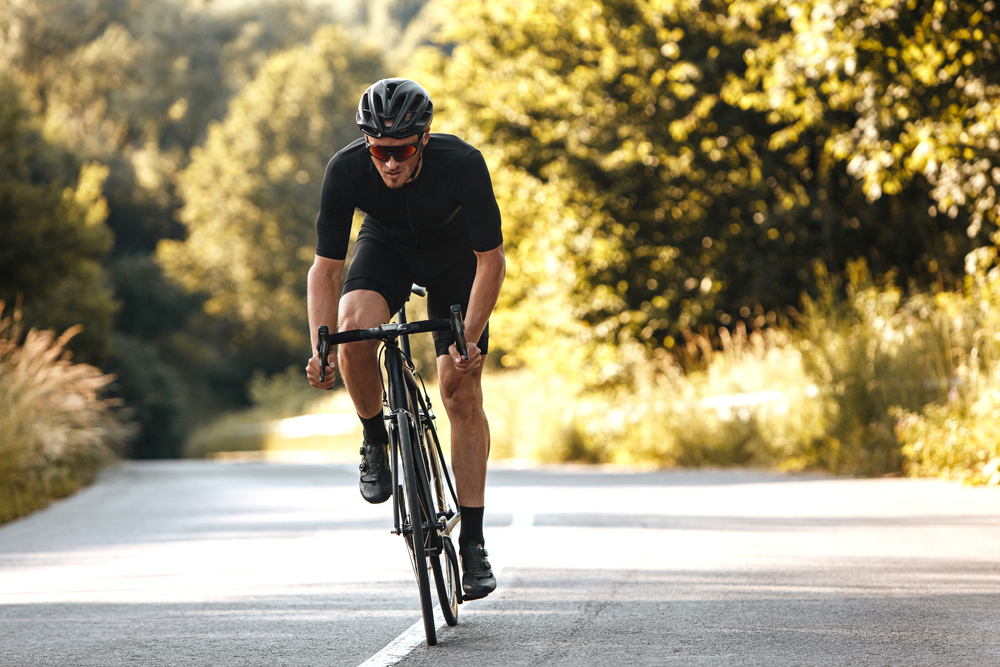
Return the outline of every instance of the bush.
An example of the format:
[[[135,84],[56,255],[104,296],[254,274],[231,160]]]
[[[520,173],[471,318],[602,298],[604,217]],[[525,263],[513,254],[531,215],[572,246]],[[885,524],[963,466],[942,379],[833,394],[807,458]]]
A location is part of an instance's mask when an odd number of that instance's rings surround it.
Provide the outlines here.
[[[815,450],[825,434],[827,408],[804,368],[802,357],[788,334],[775,330],[749,333],[740,325],[732,334],[721,329],[721,348],[714,348],[707,337],[689,333],[685,354],[688,373],[672,358],[663,353],[651,362],[632,364],[633,384],[604,390],[560,389],[566,399],[548,408],[556,419],[546,419],[548,429],[559,434],[540,458],[637,465],[684,466],[745,464],[800,469],[815,461]],[[546,405],[543,398],[532,405]]]
[[[589,388],[566,377],[520,370],[500,397],[487,388],[495,452],[551,460],[687,466],[748,464],[793,470],[821,469],[842,474],[940,476],[976,483],[1000,484],[1000,269],[984,273],[995,262],[996,250],[987,248],[970,255],[965,294],[917,295],[905,300],[889,276],[875,285],[863,260],[849,265],[845,285],[819,268],[820,297],[804,300],[802,313],[794,313],[794,326],[778,327],[776,316],[758,321],[775,323],[774,327],[750,333],[738,326],[732,334],[722,328],[715,339],[690,332],[672,357],[663,352],[653,360],[626,346],[619,350],[619,375],[630,380],[613,387]],[[541,424],[542,437],[534,437],[525,425]]]
[[[67,496],[91,481],[99,468],[112,460],[127,440],[129,429],[121,423],[110,402],[99,396],[112,378],[91,365],[72,363],[65,345],[80,329],[74,326],[56,339],[54,332],[31,330],[22,339],[18,313],[12,317],[0,319],[0,523],[10,521],[47,505],[51,500]],[[0,316],[4,307],[0,301]]]
[[[971,483],[1000,485],[1000,269],[986,270],[995,262],[996,248],[985,248],[969,256],[965,294],[939,294],[927,308],[929,325],[936,339],[938,376],[942,397],[914,411],[898,410],[893,415],[898,419],[896,434],[907,463],[907,473],[914,476],[939,476]]]
[[[838,473],[869,475],[895,474],[902,470],[903,458],[894,434],[895,411],[918,409],[937,396],[940,383],[939,343],[934,335],[925,297],[917,296],[904,303],[901,292],[888,277],[879,285],[873,284],[863,260],[848,265],[846,299],[835,297],[841,286],[820,267],[817,272],[823,295],[815,301],[805,297],[796,332],[798,347],[802,350],[808,372],[830,406],[827,436],[813,463],[818,467]]]

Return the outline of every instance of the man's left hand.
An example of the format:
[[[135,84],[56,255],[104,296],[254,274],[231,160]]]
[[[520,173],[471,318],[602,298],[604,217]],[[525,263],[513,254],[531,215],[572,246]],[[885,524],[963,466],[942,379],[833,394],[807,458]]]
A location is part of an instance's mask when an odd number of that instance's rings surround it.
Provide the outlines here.
[[[466,375],[470,374],[478,370],[482,365],[482,355],[477,345],[472,342],[467,342],[468,359],[463,359],[457,348],[456,344],[452,344],[449,349],[449,353],[455,365],[456,370],[461,374]]]

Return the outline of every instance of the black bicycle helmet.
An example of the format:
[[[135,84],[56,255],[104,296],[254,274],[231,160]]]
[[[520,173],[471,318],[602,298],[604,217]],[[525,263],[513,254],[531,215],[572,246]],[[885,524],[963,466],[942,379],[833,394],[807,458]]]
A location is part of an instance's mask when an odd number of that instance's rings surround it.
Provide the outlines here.
[[[429,95],[423,87],[411,80],[399,78],[382,79],[369,87],[362,96],[358,106],[356,121],[362,132],[371,137],[401,139],[420,134],[429,129],[433,118],[433,105]],[[386,121],[391,121],[389,127],[385,126]]]

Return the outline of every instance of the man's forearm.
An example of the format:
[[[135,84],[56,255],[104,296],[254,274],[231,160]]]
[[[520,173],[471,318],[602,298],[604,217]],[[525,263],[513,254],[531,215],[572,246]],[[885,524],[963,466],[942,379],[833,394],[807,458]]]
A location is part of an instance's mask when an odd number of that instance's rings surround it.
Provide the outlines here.
[[[477,270],[471,292],[469,304],[465,317],[467,339],[474,342],[479,340],[488,322],[497,301],[505,275],[506,267],[502,244],[497,249],[483,253],[476,253],[477,259]]]
[[[325,325],[333,332],[337,331],[337,321],[343,261],[327,260],[315,262],[308,273],[307,286],[307,308],[312,349],[315,350],[317,346],[317,331],[320,326]]]

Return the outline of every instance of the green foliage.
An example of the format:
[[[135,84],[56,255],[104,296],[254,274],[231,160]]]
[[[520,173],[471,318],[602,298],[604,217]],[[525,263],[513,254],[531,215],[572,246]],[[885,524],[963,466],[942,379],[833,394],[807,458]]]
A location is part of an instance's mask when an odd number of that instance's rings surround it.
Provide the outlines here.
[[[497,175],[513,266],[525,269],[508,277],[511,293],[505,307],[530,298],[551,306],[550,291],[534,278],[556,267],[570,271],[558,281],[567,288],[561,310],[588,327],[577,336],[596,346],[617,346],[636,339],[649,346],[672,343],[680,328],[716,311],[719,291],[725,287],[714,263],[725,248],[734,189],[760,187],[760,169],[752,163],[752,141],[742,127],[717,122],[712,113],[718,102],[720,62],[729,58],[714,45],[746,41],[750,36],[704,20],[697,4],[679,3],[668,7],[625,1],[589,3],[481,2],[445,3],[440,41],[456,45],[450,57],[427,51],[414,73],[433,91],[444,131],[453,131],[484,147]],[[504,343],[519,355],[524,351],[533,323],[522,322]],[[555,258],[539,257],[538,248],[555,250]]]
[[[566,366],[581,370],[594,383],[630,382],[627,348],[637,344],[651,352],[676,345],[686,328],[711,333],[740,319],[755,323],[757,306],[781,312],[798,303],[801,292],[820,293],[809,267],[817,259],[838,274],[851,258],[864,258],[877,276],[894,272],[903,281],[921,286],[961,280],[963,256],[987,238],[984,230],[968,236],[962,220],[944,220],[931,209],[930,188],[921,178],[871,204],[855,167],[842,154],[825,151],[831,125],[813,124],[774,140],[778,116],[751,93],[769,101],[770,83],[753,86],[760,71],[748,56],[767,52],[777,58],[789,27],[771,18],[765,31],[744,5],[728,2],[645,2],[618,0],[572,3],[512,2],[446,2],[440,7],[441,31],[436,38],[451,52],[424,50],[411,72],[435,94],[440,129],[457,133],[485,149],[504,214],[510,271],[500,306],[504,325],[497,336],[511,363],[532,365],[549,356],[551,341],[565,339]]]
[[[731,77],[723,97],[732,104],[767,112],[769,121],[781,126],[770,139],[771,148],[800,147],[803,135],[818,135],[827,154],[848,164],[850,174],[861,180],[869,201],[904,191],[914,177],[923,176],[932,183],[936,209],[954,219],[964,207],[969,222],[968,235],[976,237],[987,218],[991,233],[997,221],[996,185],[1000,184],[997,155],[1000,150],[1000,71],[996,55],[1000,44],[1000,10],[995,3],[963,0],[919,2],[849,0],[833,6],[821,0],[732,0],[729,13],[762,35],[760,42],[745,53],[747,71],[743,77]]]
[[[265,335],[291,350],[308,349],[305,321],[305,277],[314,255],[317,194],[330,156],[357,135],[353,114],[358,96],[369,82],[378,78],[380,59],[377,53],[354,46],[346,34],[336,27],[318,29],[311,44],[276,54],[266,62],[257,78],[236,97],[224,122],[211,126],[205,146],[193,152],[192,164],[179,177],[185,204],[180,217],[189,230],[186,241],[162,241],[157,256],[168,275],[190,290],[207,293],[206,312],[238,323],[241,340]]]
[[[249,386],[249,394],[257,414],[275,419],[292,417],[306,413],[310,405],[321,400],[324,396],[303,380],[304,374],[304,366],[300,363],[289,367],[282,372],[269,376],[259,371],[254,374]]]
[[[191,401],[175,369],[163,362],[154,345],[139,338],[117,334],[113,339],[115,349],[112,367],[118,380],[111,390],[129,407],[133,419],[140,431],[127,453],[130,458],[144,459],[179,458],[191,419]]]
[[[188,163],[189,150],[203,140],[208,123],[223,116],[230,98],[251,80],[260,65],[272,51],[305,41],[325,16],[321,8],[300,3],[269,2],[225,12],[197,11],[188,3],[165,0],[123,3],[112,0],[42,0],[25,4],[0,0],[0,31],[7,37],[0,45],[0,63],[25,83],[48,140],[63,143],[85,159],[98,159],[113,170],[104,187],[110,207],[109,224],[116,233],[117,250],[152,252],[159,238],[176,238],[184,232],[172,217],[180,202],[175,192],[175,174]]]
[[[804,356],[788,333],[776,330],[748,333],[741,325],[731,336],[723,329],[724,347],[714,350],[708,338],[690,333],[682,349],[691,370],[685,372],[667,355],[645,366],[632,385],[597,391],[567,381],[566,377],[524,371],[498,374],[508,391],[491,391],[487,409],[492,425],[499,425],[497,455],[546,460],[657,466],[752,465],[798,470],[816,467],[818,452],[827,438],[831,403],[821,394],[806,370]],[[495,375],[484,384],[490,390],[498,381]]]
[[[22,303],[24,323],[30,327],[52,327],[63,329],[82,323],[84,328],[75,348],[89,360],[98,361],[106,357],[112,321],[116,308],[102,264],[111,247],[113,237],[105,224],[108,209],[100,191],[108,170],[95,162],[81,166],[68,153],[45,142],[21,101],[21,91],[8,76],[0,76],[0,263],[0,300]]]
[[[112,379],[91,365],[71,363],[65,347],[79,328],[70,329],[57,339],[51,331],[30,330],[25,336],[21,328],[19,312],[0,320],[0,525],[46,505],[52,500],[68,495],[89,482],[99,468],[114,458],[114,452],[121,449],[130,433],[111,410],[111,404],[99,396]],[[4,306],[0,301],[0,316]]]

